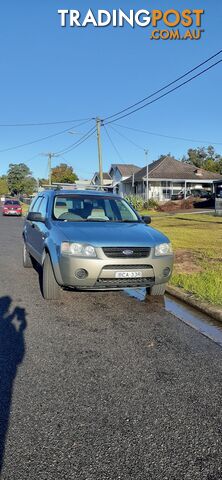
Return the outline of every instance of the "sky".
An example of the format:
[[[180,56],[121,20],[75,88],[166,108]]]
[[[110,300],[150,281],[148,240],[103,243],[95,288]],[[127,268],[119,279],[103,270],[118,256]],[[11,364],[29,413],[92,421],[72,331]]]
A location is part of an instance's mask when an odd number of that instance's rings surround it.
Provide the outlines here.
[[[1,4],[0,61],[1,88],[0,93],[0,175],[5,174],[10,163],[27,163],[34,175],[40,178],[47,176],[47,152],[61,152],[77,141],[95,125],[95,120],[88,120],[98,116],[104,118],[136,102],[162,87],[217,52],[221,47],[221,34],[222,4],[217,0],[179,0],[120,1],[40,0],[10,0]],[[206,146],[213,142],[218,153],[222,154],[222,130],[221,125],[222,97],[221,93],[222,63],[170,95],[132,115],[102,129],[101,134],[104,171],[108,170],[112,163],[133,163],[142,167],[145,163],[144,149],[148,150],[148,162],[156,160],[159,155],[170,153],[180,159],[190,147]],[[111,10],[120,8],[126,12],[130,9],[184,9],[205,8],[202,27],[205,31],[200,40],[172,41],[150,40],[151,27],[97,28],[61,28],[57,9],[78,9],[84,15],[90,7],[95,12],[99,9]],[[53,166],[64,161],[72,166],[80,178],[90,178],[98,168],[97,142],[95,134],[77,148],[53,160]],[[11,124],[61,122],[67,120],[71,122],[52,125],[10,127],[1,125]],[[40,139],[55,134],[56,136],[19,148],[13,147]],[[159,135],[138,132],[128,128],[145,130]],[[179,137],[191,139],[187,141],[165,137]]]

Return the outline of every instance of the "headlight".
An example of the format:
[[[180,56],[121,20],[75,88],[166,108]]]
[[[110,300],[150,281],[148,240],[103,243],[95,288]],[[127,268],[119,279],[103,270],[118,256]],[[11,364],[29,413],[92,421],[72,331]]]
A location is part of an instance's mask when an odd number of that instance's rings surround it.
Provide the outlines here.
[[[95,249],[93,246],[85,244],[62,242],[61,247],[61,253],[67,255],[71,255],[80,257],[84,257],[93,258],[97,256],[96,253]]]
[[[156,246],[155,247],[155,256],[161,256],[172,255],[173,252],[171,243],[162,243],[164,244],[160,244]]]

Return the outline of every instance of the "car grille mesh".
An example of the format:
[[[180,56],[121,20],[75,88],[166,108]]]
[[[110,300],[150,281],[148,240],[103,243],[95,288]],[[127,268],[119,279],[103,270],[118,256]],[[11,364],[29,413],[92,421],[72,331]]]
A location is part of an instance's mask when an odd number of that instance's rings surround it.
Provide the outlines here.
[[[148,247],[103,247],[103,251],[106,256],[110,258],[144,258],[149,256],[150,252],[150,248]],[[125,250],[125,252],[130,251],[134,253],[123,253]]]
[[[130,264],[131,265],[122,264],[114,265],[110,264],[103,267],[103,270],[131,270],[135,271],[153,268],[151,265],[138,264],[134,265]]]
[[[106,288],[125,288],[146,287],[151,286],[153,285],[155,281],[154,277],[149,278],[149,277],[146,278],[142,277],[144,278],[139,278],[109,279],[105,279],[101,278],[97,280],[96,285],[95,283],[94,288]]]

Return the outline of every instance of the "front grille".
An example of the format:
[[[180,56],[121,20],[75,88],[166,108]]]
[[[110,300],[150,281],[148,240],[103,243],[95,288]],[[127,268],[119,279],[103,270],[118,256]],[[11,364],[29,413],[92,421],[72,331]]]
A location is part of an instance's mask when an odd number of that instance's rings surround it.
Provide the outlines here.
[[[107,265],[103,267],[103,270],[135,270],[141,270],[145,269],[154,268],[150,265],[141,264],[131,265],[133,264],[128,265],[122,264],[118,264],[120,265]]]
[[[150,252],[150,248],[148,247],[103,247],[103,251],[106,256],[110,258],[144,258],[149,256]],[[129,251],[134,252],[131,254],[127,254],[122,253],[125,251]]]
[[[147,277],[149,278],[137,278],[117,279],[104,279],[102,278],[98,279],[94,286],[94,288],[100,288],[104,289],[115,288],[127,288],[146,287],[151,286],[154,284],[155,280],[152,276],[151,278]]]

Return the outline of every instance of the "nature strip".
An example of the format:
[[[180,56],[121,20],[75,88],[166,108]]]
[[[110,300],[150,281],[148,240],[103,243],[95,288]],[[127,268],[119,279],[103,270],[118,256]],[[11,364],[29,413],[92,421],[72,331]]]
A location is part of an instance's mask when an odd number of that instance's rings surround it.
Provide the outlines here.
[[[182,289],[169,285],[168,285],[166,289],[166,292],[193,307],[202,312],[206,314],[212,318],[222,322],[222,308],[215,306],[212,305],[206,302],[196,299],[193,295],[183,291]]]

